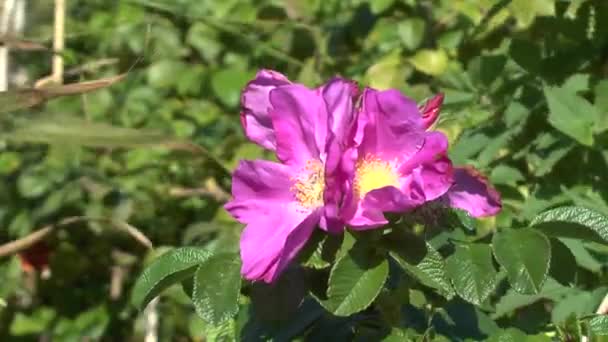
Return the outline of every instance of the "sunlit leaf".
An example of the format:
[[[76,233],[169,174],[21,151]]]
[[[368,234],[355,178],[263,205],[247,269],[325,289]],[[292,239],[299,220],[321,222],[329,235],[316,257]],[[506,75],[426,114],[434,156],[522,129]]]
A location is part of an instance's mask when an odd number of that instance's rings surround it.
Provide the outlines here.
[[[212,253],[203,248],[191,247],[184,247],[173,250],[162,255],[147,266],[137,280],[133,288],[131,300],[136,307],[142,309],[155,297],[171,285],[179,283],[187,278],[192,277],[198,266],[212,256]]]

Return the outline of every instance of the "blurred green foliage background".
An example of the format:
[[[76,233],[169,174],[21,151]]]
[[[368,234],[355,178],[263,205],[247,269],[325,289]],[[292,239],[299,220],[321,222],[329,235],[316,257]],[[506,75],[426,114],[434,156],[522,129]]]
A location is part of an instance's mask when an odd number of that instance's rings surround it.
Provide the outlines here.
[[[91,93],[54,99],[37,106],[3,113],[0,118],[0,240],[8,242],[70,217],[85,217],[57,228],[45,241],[49,251],[50,276],[24,270],[17,255],[3,258],[0,267],[0,296],[6,303],[0,310],[0,340],[34,340],[43,335],[58,341],[96,340],[141,341],[145,332],[143,316],[129,303],[130,289],[143,265],[167,246],[198,245],[237,250],[240,227],[221,208],[229,193],[229,173],[239,159],[271,158],[243,137],[239,119],[240,90],[259,68],[275,69],[310,87],[338,74],[377,88],[396,88],[420,102],[440,91],[446,95],[439,129],[449,135],[454,164],[472,164],[485,172],[504,195],[504,210],[497,218],[484,221],[478,229],[478,237],[500,226],[519,226],[547,207],[571,203],[587,206],[608,214],[606,130],[608,126],[608,2],[600,0],[514,0],[510,1],[472,0],[220,0],[67,0],[66,47],[64,54],[66,84],[128,73],[123,81]],[[571,240],[578,276],[574,289],[530,299],[497,298],[485,313],[531,333],[548,324],[563,325],[569,315],[592,312],[607,290],[605,265],[608,251],[605,245]],[[213,340],[216,333],[205,327],[180,287],[163,294],[158,305],[161,341]],[[53,1],[28,1],[23,39],[51,46]],[[13,71],[24,70],[28,86],[51,72],[50,51],[13,51],[11,55]],[[315,332],[320,339],[328,331],[340,331],[340,321]],[[133,230],[138,230],[156,246],[152,252]],[[18,108],[24,97],[12,97]]]

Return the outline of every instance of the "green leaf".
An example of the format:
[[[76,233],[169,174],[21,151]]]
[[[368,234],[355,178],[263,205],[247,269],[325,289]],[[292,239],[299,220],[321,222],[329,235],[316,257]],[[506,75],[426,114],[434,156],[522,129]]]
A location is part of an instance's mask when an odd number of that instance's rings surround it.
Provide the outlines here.
[[[506,165],[499,165],[493,169],[490,175],[490,178],[493,184],[501,184],[515,186],[519,182],[525,181],[524,175],[517,169]]]
[[[425,28],[425,24],[424,20],[417,18],[410,18],[400,22],[397,26],[397,30],[400,38],[407,49],[413,50],[417,48],[420,44],[424,38]]]
[[[448,66],[448,56],[445,51],[440,49],[438,50],[423,49],[418,51],[414,56],[409,59],[410,63],[419,71],[433,76],[437,76],[442,74],[446,70]]]
[[[555,15],[555,0],[535,0],[531,1],[527,0],[513,0],[509,7],[514,17],[515,17],[520,28],[526,28],[531,25],[534,20],[537,16],[551,16]]]
[[[525,341],[527,337],[525,333],[520,330],[513,328],[510,328],[503,330],[487,339],[486,342],[516,342]]]
[[[492,246],[496,259],[507,271],[509,281],[513,288],[517,291],[524,294],[535,294],[539,293],[546,279],[549,270],[551,255],[550,243],[546,236],[540,232],[530,229],[504,230],[494,235],[492,242]]]
[[[337,235],[325,234],[315,231],[307,243],[305,247],[299,254],[298,258],[300,259],[303,266],[317,269],[321,269],[329,267],[335,259],[343,241],[344,235]]]
[[[458,295],[464,299],[476,305],[481,305],[493,291],[497,284],[497,274],[492,262],[492,251],[488,245],[478,244],[472,244],[468,245],[460,245],[456,246],[456,251],[446,261],[446,274],[451,280]]]
[[[512,289],[508,290],[505,295],[498,300],[495,305],[495,312],[492,316],[493,319],[497,319],[503,316],[510,314],[519,309],[533,304],[543,299],[547,299],[553,301],[557,301],[567,295],[579,290],[568,287],[562,285],[550,278],[545,283],[542,290],[539,294],[531,295],[526,295],[516,292]]]
[[[284,321],[290,319],[303,301],[308,289],[307,287],[305,275],[302,268],[287,268],[273,284],[268,284],[261,282],[252,284],[251,293],[251,298],[255,314],[264,321]]]
[[[395,1],[396,0],[371,0],[369,3],[371,11],[374,14],[378,14],[386,10],[387,9],[392,6]]]
[[[211,77],[211,87],[214,93],[220,100],[223,104],[229,107],[235,107],[239,102],[241,90],[251,77],[251,73],[238,69],[222,69],[213,73]]]
[[[584,269],[588,270],[594,273],[598,273],[602,270],[603,265],[596,257],[592,255],[586,247],[583,241],[579,239],[569,238],[559,238],[560,241],[570,250],[573,255],[575,259],[576,264]]]
[[[604,243],[608,242],[608,217],[593,210],[582,207],[568,206],[564,206],[546,211],[536,216],[531,223],[531,226],[539,229],[551,236],[573,238],[599,242]]]
[[[204,320],[210,324],[217,326],[222,324],[228,321],[238,313],[238,302],[241,286],[241,280],[240,271],[241,263],[238,255],[230,253],[220,254],[211,257],[199,266],[194,276],[194,285],[192,297],[197,314]]]
[[[589,146],[593,145],[594,140],[593,131],[594,127],[598,122],[599,115],[595,107],[586,100],[565,88],[545,86],[544,92],[549,108],[549,122],[552,126],[584,145]]]
[[[608,334],[608,316],[604,315],[598,315],[591,318],[588,322],[589,332],[594,336],[607,336]]]
[[[445,264],[443,259],[439,253],[429,244],[419,240],[412,236],[404,235],[396,237],[392,233],[387,242],[387,247],[391,250],[390,254],[405,271],[424,285],[435,289],[441,294],[449,299],[456,295],[446,276]]]
[[[54,117],[49,119],[33,120],[26,121],[13,131],[8,132],[7,138],[14,141],[21,142],[55,144],[94,147],[104,147],[108,148],[127,147],[160,146],[166,146],[172,148],[193,149],[186,142],[182,142],[163,133],[136,129],[112,126],[107,124],[91,122],[75,117]]]
[[[192,276],[196,270],[196,266],[211,257],[212,253],[203,248],[189,247],[183,247],[168,252],[162,255],[151,263],[138,278],[133,288],[131,301],[137,307],[142,309],[155,297],[161,292],[170,286],[180,282]]]
[[[334,315],[341,316],[347,316],[360,311],[368,307],[380,292],[388,276],[388,263],[386,259],[376,255],[372,255],[362,248],[355,248],[337,261],[331,271],[328,283],[328,299],[325,303],[327,308],[331,310]]]
[[[569,248],[562,242],[558,239],[552,238],[550,239],[551,247],[551,259],[549,272],[550,276],[561,284],[568,286],[574,283],[576,274],[577,265],[575,257]]]

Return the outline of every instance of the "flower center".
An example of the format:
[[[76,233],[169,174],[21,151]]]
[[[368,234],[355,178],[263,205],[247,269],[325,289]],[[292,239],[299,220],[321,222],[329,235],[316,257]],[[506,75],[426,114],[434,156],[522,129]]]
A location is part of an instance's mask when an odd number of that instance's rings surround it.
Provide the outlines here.
[[[322,163],[317,160],[308,160],[306,165],[297,176],[292,178],[294,182],[291,189],[296,199],[303,208],[315,208],[323,205],[323,195],[325,182],[324,175],[324,168]]]
[[[373,156],[368,155],[364,158],[359,160],[356,165],[354,185],[354,188],[359,197],[362,198],[369,192],[373,190],[388,186],[399,187],[399,177],[392,163],[385,161]]]

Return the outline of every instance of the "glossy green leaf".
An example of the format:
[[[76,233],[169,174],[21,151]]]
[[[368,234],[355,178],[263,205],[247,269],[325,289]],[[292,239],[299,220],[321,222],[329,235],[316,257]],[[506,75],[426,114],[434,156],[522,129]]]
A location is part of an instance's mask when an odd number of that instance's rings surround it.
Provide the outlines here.
[[[454,254],[447,258],[446,263],[446,274],[451,280],[458,295],[464,299],[476,305],[481,305],[493,291],[497,284],[497,273],[493,265],[491,248],[483,244],[471,244],[469,245],[458,245]]]
[[[198,265],[202,263],[212,256],[212,253],[203,248],[191,247],[183,247],[167,252],[156,259],[149,265],[144,270],[137,280],[133,288],[131,301],[137,307],[142,309],[155,297],[161,292],[170,286],[176,284],[193,275]]]
[[[326,307],[330,309],[332,313],[338,316],[347,316],[360,311],[368,307],[380,292],[388,276],[388,263],[386,259],[378,256],[370,255],[366,255],[365,251],[355,250],[350,252],[337,261],[331,271],[328,284]]]
[[[219,254],[211,257],[199,265],[194,276],[194,280],[192,298],[196,311],[201,318],[210,324],[217,326],[222,324],[228,321],[238,313],[238,302],[241,285],[241,280],[240,271],[241,263],[239,257],[234,254]]]
[[[506,269],[510,284],[517,291],[524,294],[535,294],[539,293],[546,279],[549,269],[551,257],[551,246],[547,237],[540,232],[530,229],[507,230],[503,230],[495,234],[492,241],[492,246],[494,254],[498,262]]]
[[[559,237],[566,237],[601,242],[608,242],[608,217],[596,211],[582,207],[568,206],[560,207],[546,211],[536,216],[531,223],[531,226],[540,229],[547,235]]]

